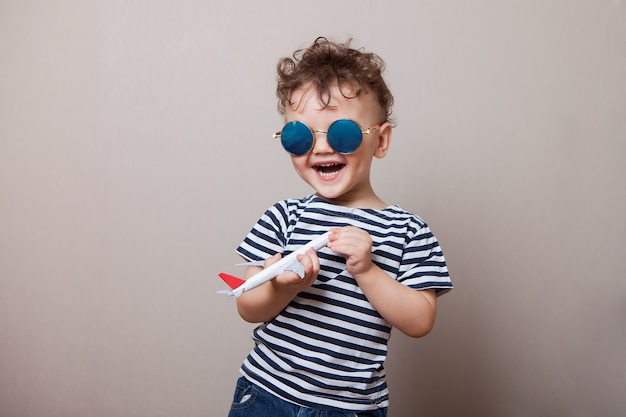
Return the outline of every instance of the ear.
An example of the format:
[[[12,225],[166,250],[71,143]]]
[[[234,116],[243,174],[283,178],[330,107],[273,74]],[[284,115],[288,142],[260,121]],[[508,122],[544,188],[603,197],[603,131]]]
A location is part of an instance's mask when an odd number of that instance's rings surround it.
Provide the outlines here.
[[[374,155],[377,158],[381,159],[385,157],[389,149],[392,137],[392,131],[393,129],[391,123],[386,122],[381,125],[379,129],[378,142]]]

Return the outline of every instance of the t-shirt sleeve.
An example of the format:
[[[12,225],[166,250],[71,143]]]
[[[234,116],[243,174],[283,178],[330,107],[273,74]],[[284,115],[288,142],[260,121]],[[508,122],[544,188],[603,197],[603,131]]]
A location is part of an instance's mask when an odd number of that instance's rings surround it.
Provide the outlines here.
[[[238,254],[248,261],[259,261],[264,260],[277,253],[282,253],[286,243],[286,239],[284,233],[287,223],[287,211],[286,206],[283,202],[279,202],[265,211],[265,212],[253,227],[236,250]]]
[[[423,224],[410,235],[405,247],[398,277],[398,281],[412,288],[420,290],[427,289],[435,289],[439,296],[451,290],[453,286],[449,274],[445,259],[439,243],[427,225]]]

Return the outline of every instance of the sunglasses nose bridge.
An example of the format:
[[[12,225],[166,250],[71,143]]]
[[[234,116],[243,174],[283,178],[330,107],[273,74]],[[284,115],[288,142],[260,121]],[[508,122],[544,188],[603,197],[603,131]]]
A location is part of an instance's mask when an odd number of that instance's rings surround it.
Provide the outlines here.
[[[319,133],[327,134],[329,132],[325,130],[313,130],[311,131],[314,137],[315,137],[316,134]]]
[[[329,152],[333,152],[334,150],[330,145],[328,141],[328,130],[311,130],[314,139],[312,148],[312,152],[317,153]],[[317,135],[321,133],[323,135]]]

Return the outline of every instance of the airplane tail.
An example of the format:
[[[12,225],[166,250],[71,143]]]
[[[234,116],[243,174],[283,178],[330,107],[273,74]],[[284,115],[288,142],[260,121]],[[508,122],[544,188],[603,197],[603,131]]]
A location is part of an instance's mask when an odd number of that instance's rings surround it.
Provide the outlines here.
[[[244,280],[236,277],[222,272],[218,274],[221,279],[232,289],[234,290],[240,286],[246,281]]]

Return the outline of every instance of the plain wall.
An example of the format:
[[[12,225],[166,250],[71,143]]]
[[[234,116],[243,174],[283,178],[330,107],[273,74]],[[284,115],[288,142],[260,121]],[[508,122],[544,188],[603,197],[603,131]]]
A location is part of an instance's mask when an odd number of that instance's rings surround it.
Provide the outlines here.
[[[252,345],[249,326],[236,315],[234,300],[214,294],[223,287],[216,275],[221,270],[237,273],[235,247],[263,211],[276,200],[310,193],[271,134],[282,126],[274,98],[276,61],[322,34],[341,41],[352,35],[357,46],[379,53],[387,63],[387,79],[396,99],[397,125],[390,154],[373,167],[375,187],[386,201],[416,212],[429,223],[443,246],[456,288],[440,299],[437,325],[429,336],[414,340],[394,331],[387,365],[391,394],[390,416],[568,416],[622,416],[626,415],[626,13],[621,0],[327,1],[66,1],[0,0],[0,414],[4,417],[224,416],[228,409],[239,365]]]

